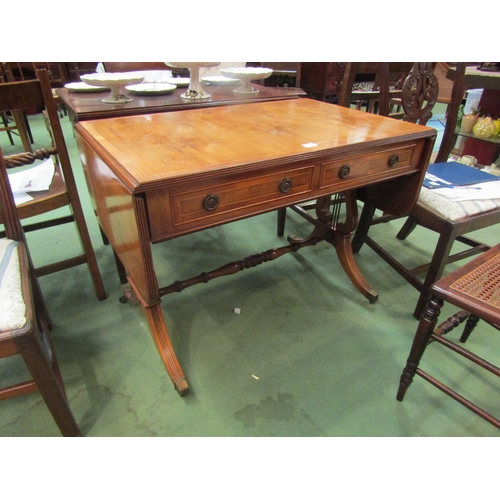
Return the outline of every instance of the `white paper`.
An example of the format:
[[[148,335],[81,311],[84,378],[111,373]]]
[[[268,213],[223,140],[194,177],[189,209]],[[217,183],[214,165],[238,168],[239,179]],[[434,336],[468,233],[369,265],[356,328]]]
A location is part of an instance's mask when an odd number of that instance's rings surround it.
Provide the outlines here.
[[[498,181],[491,181],[474,184],[466,186],[457,186],[434,189],[433,192],[441,195],[453,201],[484,200],[487,199],[500,199],[500,180]]]
[[[24,193],[32,191],[43,191],[49,189],[55,172],[55,168],[52,159],[48,159],[38,165],[25,170],[13,173],[9,173],[9,178],[12,190],[15,193]]]
[[[22,192],[18,193],[13,193],[14,197],[14,201],[16,206],[20,205],[29,201],[33,200],[35,198],[25,193]]]

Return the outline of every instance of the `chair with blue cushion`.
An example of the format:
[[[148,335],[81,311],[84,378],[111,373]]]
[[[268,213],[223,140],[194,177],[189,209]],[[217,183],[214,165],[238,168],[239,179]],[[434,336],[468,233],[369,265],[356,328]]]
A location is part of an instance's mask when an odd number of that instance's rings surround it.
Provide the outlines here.
[[[409,270],[392,252],[384,249],[382,241],[378,243],[368,234],[370,226],[394,219],[388,213],[375,218],[375,209],[368,199],[364,199],[364,204],[357,230],[353,238],[352,244],[354,253],[358,253],[365,243],[393,268],[420,293],[413,315],[419,319],[424,309],[428,296],[429,287],[442,276],[446,265],[488,250],[490,246],[466,236],[468,233],[500,223],[500,198],[460,202],[451,201],[435,193],[430,189],[422,187],[417,204],[412,209],[408,218],[397,235],[398,239],[405,240],[418,225],[439,234],[438,240],[430,262],[425,263]],[[419,117],[417,100],[412,107],[412,87],[425,86],[425,75],[421,70],[418,74],[409,76],[408,82],[414,81],[408,89],[403,86],[403,98],[401,104],[406,111],[413,107],[412,111],[408,113],[410,121],[417,121]],[[420,108],[424,110],[437,99],[437,88],[431,91],[423,89],[422,95],[427,96],[427,101]],[[463,97],[462,85],[456,83],[452,100],[460,103]],[[455,242],[460,242],[466,245],[467,249],[451,254],[452,248]],[[462,79],[465,73],[465,63],[459,63],[457,67],[457,78]],[[440,151],[439,156],[447,158],[449,151]],[[455,127],[455,123],[449,122],[447,126]],[[424,273],[423,279],[418,278]],[[418,83],[419,78],[424,81]],[[405,252],[403,248],[401,258]]]
[[[34,392],[38,390],[41,394],[62,434],[66,436],[80,436],[80,431],[69,405],[58,364],[48,332],[50,323],[38,282],[34,272],[24,234],[13,198],[2,152],[0,151],[0,202],[3,212],[6,238],[0,239],[0,359],[19,354],[22,358],[33,379],[0,389],[0,400]]]

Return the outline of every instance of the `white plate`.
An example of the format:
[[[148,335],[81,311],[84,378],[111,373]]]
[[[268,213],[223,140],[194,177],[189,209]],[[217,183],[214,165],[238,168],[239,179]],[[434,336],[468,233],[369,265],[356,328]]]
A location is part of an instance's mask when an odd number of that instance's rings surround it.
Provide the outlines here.
[[[176,85],[165,83],[140,83],[142,84],[128,85],[124,88],[136,94],[150,95],[153,94],[163,94],[168,93],[172,91],[176,88]]]
[[[202,77],[201,80],[202,82],[211,84],[212,85],[228,85],[232,84],[239,83],[240,80],[232,78],[228,78],[223,76],[208,76],[206,77]]]
[[[84,82],[72,82],[64,85],[64,87],[71,91],[76,92],[100,92],[104,91],[109,90],[109,88],[104,86],[97,86],[89,85]]]
[[[169,78],[165,80],[167,83],[175,85],[178,87],[185,87],[189,86],[190,82],[190,78],[178,77],[172,77],[174,78]]]

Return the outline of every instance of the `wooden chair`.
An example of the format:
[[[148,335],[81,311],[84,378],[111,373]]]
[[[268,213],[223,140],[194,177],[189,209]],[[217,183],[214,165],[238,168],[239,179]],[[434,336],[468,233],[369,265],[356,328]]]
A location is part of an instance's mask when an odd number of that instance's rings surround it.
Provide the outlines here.
[[[25,113],[21,110],[8,110],[0,112],[3,126],[0,126],[0,131],[5,131],[8,135],[9,140],[11,145],[14,145],[13,134],[19,135],[25,151],[32,152],[32,147],[33,139]],[[0,84],[10,81],[14,81],[14,78],[10,69],[9,63],[2,63],[0,65]]]
[[[37,74],[38,80],[0,84],[0,111],[11,109],[23,109],[29,107],[44,108],[53,141],[53,147],[48,149],[41,149],[31,153],[23,153],[5,157],[5,164],[9,168],[32,164],[37,160],[41,160],[53,157],[56,164],[56,171],[49,190],[35,193],[30,193],[34,199],[18,206],[19,218],[23,220],[36,215],[47,214],[62,207],[70,207],[70,216],[48,218],[41,222],[24,225],[24,230],[29,231],[74,222],[84,252],[79,255],[35,269],[38,277],[79,265],[87,263],[98,300],[106,299],[106,293],[86,223],[68,153],[47,73],[45,70],[39,70]],[[0,224],[4,215],[0,211]]]
[[[493,225],[500,222],[500,200],[486,200],[473,203],[459,205],[453,202],[449,202],[423,188],[418,201],[411,211],[407,220],[397,235],[400,240],[406,239],[416,226],[420,226],[439,234],[439,239],[430,262],[411,269],[406,268],[393,254],[388,252],[368,235],[370,226],[395,219],[389,213],[375,218],[375,209],[363,192],[359,192],[359,197],[364,203],[358,226],[352,244],[354,253],[358,253],[365,243],[390,265],[420,293],[413,315],[419,320],[427,301],[429,287],[442,276],[446,265],[477,254],[491,247],[466,236],[467,233]],[[407,80],[410,84],[408,89],[403,87],[402,103],[409,121],[416,121],[420,118],[419,107],[426,121],[429,117],[430,105],[437,100],[438,90],[437,80],[425,75],[425,68],[421,67],[418,72],[422,81],[418,83],[418,75],[410,74]],[[451,255],[450,254],[455,241],[466,244],[468,248]],[[465,63],[459,63],[457,71],[462,79],[465,72]],[[419,86],[423,89],[412,99],[413,90]],[[426,95],[426,100],[419,105],[418,94]],[[462,98],[464,94],[452,96],[452,100]],[[417,276],[426,273],[423,280]],[[454,89],[463,87],[459,85]]]
[[[421,377],[498,428],[500,428],[500,421],[489,413],[419,367],[422,358],[430,343],[436,342],[500,378],[500,368],[480,357],[444,336],[465,321],[465,327],[459,341],[464,344],[480,319],[485,331],[492,328],[500,331],[500,245],[497,245],[472,261],[452,272],[429,287],[430,297],[417,329],[406,365],[401,376],[397,399],[401,402],[416,373]],[[461,309],[436,328],[437,320],[444,302]],[[440,371],[446,371],[447,367],[440,364]],[[458,387],[461,381],[457,381]]]
[[[0,323],[0,359],[19,354],[22,358],[33,379],[0,389],[0,400],[34,392],[39,390],[63,436],[81,436],[80,431],[70,408],[58,364],[47,329],[49,322],[36,276],[31,265],[31,260],[11,190],[2,152],[0,149],[0,201],[4,217],[7,239],[0,239],[0,294],[1,300]]]
[[[40,69],[46,71],[52,88],[56,88],[61,87],[70,81],[69,75],[65,63],[55,62],[8,62],[10,63],[3,63],[8,67],[12,77],[11,81],[25,81],[35,79],[37,78],[37,73]]]
[[[396,100],[401,98],[402,90],[402,84],[408,74],[412,69],[413,63],[393,63],[386,62],[372,63],[348,62],[346,66],[341,88],[338,105],[349,107],[353,104],[358,111],[365,107],[366,111],[378,114],[382,116],[389,116],[396,104]]]

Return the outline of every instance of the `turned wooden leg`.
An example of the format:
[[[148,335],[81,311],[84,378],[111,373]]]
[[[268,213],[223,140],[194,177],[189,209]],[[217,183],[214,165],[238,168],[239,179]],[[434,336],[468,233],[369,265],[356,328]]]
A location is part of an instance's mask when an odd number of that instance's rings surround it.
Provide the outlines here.
[[[422,285],[420,289],[420,294],[413,314],[416,319],[420,319],[421,316],[429,297],[429,293],[428,291],[432,284],[436,282],[442,275],[452,248],[454,242],[454,238],[448,231],[440,234],[434,253]]]
[[[479,317],[475,315],[471,314],[470,314],[465,324],[464,329],[460,338],[460,342],[465,343],[469,337],[472,332],[475,328],[479,321]]]
[[[398,401],[402,401],[406,392],[412,381],[424,352],[436,325],[440,311],[443,305],[443,301],[432,296],[428,302],[425,312],[420,320],[417,330],[406,365],[401,375],[399,387],[396,397]]]

